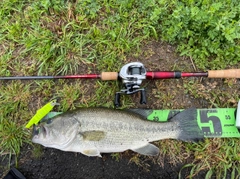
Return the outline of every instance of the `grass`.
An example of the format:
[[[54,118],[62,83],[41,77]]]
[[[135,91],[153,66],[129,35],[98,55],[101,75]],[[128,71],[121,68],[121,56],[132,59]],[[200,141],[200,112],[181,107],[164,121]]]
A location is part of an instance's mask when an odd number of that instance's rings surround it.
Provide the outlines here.
[[[191,177],[197,174],[200,170],[208,170],[208,171],[206,175],[209,179],[210,178],[214,175],[218,178],[226,177],[227,173],[230,173],[232,178],[235,178],[240,171],[239,170],[239,155],[238,150],[239,144],[237,139],[230,139],[232,140],[224,139],[219,139],[215,138],[217,139],[208,139],[204,141],[205,142],[199,144],[189,145],[187,143],[187,149],[193,150],[194,152],[194,158],[195,158],[191,165],[184,166],[186,167],[190,166],[192,167],[190,173]]]
[[[15,158],[16,166],[18,162],[17,158],[20,153],[23,143],[29,143],[29,140],[27,139],[29,135],[27,131],[25,129],[24,131],[24,126],[18,124],[17,122],[13,121],[9,121],[2,119],[0,120],[1,124],[0,127],[1,131],[0,132],[1,146],[0,151],[1,151],[0,155],[9,155],[9,163],[10,165],[10,160],[12,156],[13,155],[17,156]]]
[[[229,10],[227,2],[232,6],[232,11],[225,14],[218,4],[212,2],[205,6],[198,3],[194,6],[195,1],[186,1],[182,3],[176,0],[169,2],[165,0],[116,1],[91,1],[87,0],[79,1],[53,1],[47,0],[35,1],[13,1],[2,0],[0,4],[0,76],[39,75],[55,75],[97,73],[104,71],[119,71],[121,66],[127,63],[132,59],[140,59],[144,56],[149,58],[141,62],[148,64],[152,63],[153,50],[143,52],[143,47],[152,41],[166,40],[175,44],[182,55],[190,55],[196,67],[205,70],[234,65],[238,67],[239,57],[238,53],[239,49],[239,26],[234,27],[239,21],[238,17],[239,11],[237,1],[232,4],[228,1],[221,2],[222,6]],[[113,99],[115,92],[121,88],[119,82],[109,82],[77,80],[45,80],[41,81],[17,81],[1,82],[0,87],[0,155],[19,156],[23,143],[30,143],[30,132],[23,127],[40,107],[52,99],[57,98],[61,104],[54,110],[65,111],[80,107],[102,106],[113,107]],[[193,176],[202,170],[207,170],[207,178],[214,174],[219,178],[226,177],[226,173],[230,171],[233,177],[239,174],[239,141],[235,139],[210,139],[198,144],[185,143],[169,140],[159,142],[163,156],[169,157],[173,163],[185,161],[189,157],[193,157],[193,161],[184,167],[191,167],[189,175]],[[203,100],[211,107],[235,107],[239,98],[238,89],[238,81],[226,80],[206,81],[202,82],[190,79],[181,81],[162,81],[154,82],[154,89],[149,93],[155,104],[148,107],[169,108],[187,108],[189,104],[182,103],[178,97],[180,91],[196,100]],[[122,96],[122,108],[138,107],[131,96]],[[163,66],[168,69],[182,70],[192,68],[186,57],[182,66]],[[221,20],[214,19],[207,19],[209,10]],[[140,165],[144,165],[137,155],[131,160]],[[213,26],[217,23],[221,25],[218,31]],[[186,24],[181,24],[183,18],[186,18]],[[207,23],[202,31],[201,24]],[[192,12],[194,16],[189,17],[188,12]],[[118,160],[122,159],[117,155],[113,155]],[[210,41],[215,36],[216,41]],[[226,65],[224,59],[229,59]],[[205,33],[208,28],[210,33]],[[181,16],[178,12],[183,12]]]

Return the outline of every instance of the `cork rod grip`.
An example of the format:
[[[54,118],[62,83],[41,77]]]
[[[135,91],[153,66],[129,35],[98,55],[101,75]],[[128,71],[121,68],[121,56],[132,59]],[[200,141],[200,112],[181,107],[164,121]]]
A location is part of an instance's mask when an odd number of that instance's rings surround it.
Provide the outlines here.
[[[230,69],[226,70],[212,70],[208,71],[208,78],[240,78],[240,69]]]
[[[101,75],[101,80],[105,80],[103,81],[110,80],[117,80],[118,78],[118,73],[116,72],[102,72]]]

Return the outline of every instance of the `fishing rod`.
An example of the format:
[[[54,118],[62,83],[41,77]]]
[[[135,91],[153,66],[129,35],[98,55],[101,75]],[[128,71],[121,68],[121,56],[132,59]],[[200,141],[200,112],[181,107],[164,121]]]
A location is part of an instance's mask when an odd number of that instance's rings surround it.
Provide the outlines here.
[[[133,94],[138,92],[142,93],[141,94],[140,104],[146,104],[146,94],[145,89],[140,87],[142,80],[147,79],[169,79],[173,78],[192,77],[197,77],[220,78],[240,78],[240,69],[215,70],[210,70],[206,72],[191,72],[169,71],[147,71],[142,63],[138,62],[133,62],[125,65],[121,68],[120,72],[103,72],[100,74],[89,74],[77,75],[55,76],[20,76],[0,77],[0,80],[32,80],[55,79],[100,79],[104,81],[111,80],[122,80],[124,87],[120,92],[116,92],[115,96],[114,103],[116,107],[120,106],[120,95],[123,94],[128,94],[126,95]]]

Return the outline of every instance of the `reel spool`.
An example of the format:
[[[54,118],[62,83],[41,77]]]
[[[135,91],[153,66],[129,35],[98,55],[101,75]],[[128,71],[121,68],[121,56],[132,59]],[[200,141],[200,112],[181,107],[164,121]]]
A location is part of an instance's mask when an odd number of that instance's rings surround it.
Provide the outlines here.
[[[114,105],[117,107],[121,106],[120,105],[120,95],[123,94],[128,95],[133,94],[139,92],[141,93],[141,97],[140,102],[142,104],[146,104],[146,93],[144,88],[140,88],[141,83],[142,85],[142,80],[146,79],[146,70],[143,64],[139,62],[133,62],[128,64],[127,64],[122,67],[119,73],[119,77],[122,79],[122,83],[124,87],[124,88],[119,91],[121,92],[116,92],[115,96]]]

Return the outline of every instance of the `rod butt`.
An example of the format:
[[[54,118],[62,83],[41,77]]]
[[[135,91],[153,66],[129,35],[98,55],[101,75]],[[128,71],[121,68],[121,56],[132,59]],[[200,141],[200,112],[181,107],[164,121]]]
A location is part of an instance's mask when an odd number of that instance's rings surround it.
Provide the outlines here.
[[[226,70],[212,70],[208,71],[208,78],[240,78],[240,69],[230,69]]]

